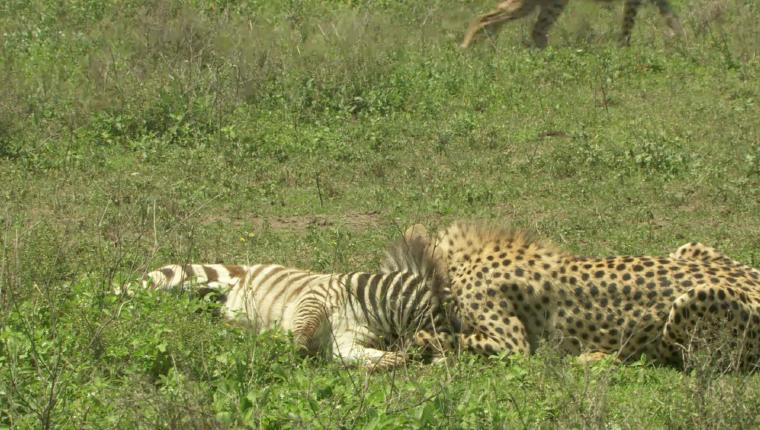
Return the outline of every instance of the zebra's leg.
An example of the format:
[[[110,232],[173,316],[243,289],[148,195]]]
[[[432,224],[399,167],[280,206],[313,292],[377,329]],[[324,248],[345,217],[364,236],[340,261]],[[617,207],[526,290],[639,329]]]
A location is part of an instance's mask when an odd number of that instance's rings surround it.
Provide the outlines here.
[[[635,23],[636,16],[642,0],[626,0],[625,2],[622,29],[620,40],[621,45],[627,46],[630,45],[630,41],[633,27]]]
[[[314,354],[326,346],[326,341],[319,336],[323,331],[324,326],[329,324],[328,312],[324,297],[317,294],[311,294],[304,297],[296,306],[292,331],[295,343],[299,348],[310,354]]]
[[[409,361],[408,357],[405,353],[397,351],[381,351],[383,354],[379,359],[374,361],[368,365],[368,368],[374,370],[380,370],[389,369],[401,366],[405,364]]]
[[[358,365],[367,367],[371,369],[382,369],[394,367],[402,365],[408,362],[408,355],[399,351],[385,351],[364,346],[359,339],[364,337],[358,333],[348,330],[341,333],[334,333],[334,347],[333,354],[336,358],[349,365]]]
[[[682,36],[684,33],[679,19],[672,10],[668,1],[666,0],[653,0],[659,11],[661,15],[665,20],[671,32],[670,36]]]
[[[551,0],[542,2],[540,12],[532,31],[532,39],[536,47],[543,48],[547,46],[547,33],[564,9],[568,0]]]
[[[498,4],[495,9],[478,17],[471,22],[461,45],[462,48],[467,48],[472,42],[476,34],[480,31],[489,26],[494,26],[503,24],[508,21],[520,18],[526,16],[537,6],[537,0],[505,0]]]

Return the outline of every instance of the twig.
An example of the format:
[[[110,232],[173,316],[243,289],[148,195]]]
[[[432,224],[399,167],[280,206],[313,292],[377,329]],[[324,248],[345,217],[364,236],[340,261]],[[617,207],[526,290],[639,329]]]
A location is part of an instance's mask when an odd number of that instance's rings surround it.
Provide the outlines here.
[[[159,246],[158,244],[157,237],[156,213],[156,202],[155,198],[153,202],[152,219],[153,226],[154,246],[154,253],[156,252]]]
[[[320,208],[324,207],[323,206],[323,200],[320,183],[320,178],[318,172],[316,175],[316,185],[317,187],[320,204]]]
[[[104,208],[101,216],[96,226],[98,228],[100,228],[102,225],[107,211],[111,203],[111,201],[112,200],[108,199]]]

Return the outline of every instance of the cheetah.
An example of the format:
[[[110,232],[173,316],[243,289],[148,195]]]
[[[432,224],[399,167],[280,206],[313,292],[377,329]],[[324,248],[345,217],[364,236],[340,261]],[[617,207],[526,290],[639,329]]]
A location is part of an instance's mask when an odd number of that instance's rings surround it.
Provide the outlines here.
[[[528,233],[478,223],[456,222],[432,239],[419,224],[407,230],[406,237],[426,241],[428,252],[449,285],[446,301],[458,319],[460,348],[482,354],[513,353],[531,354],[543,339],[556,344],[562,353],[576,355],[610,354],[622,361],[636,360],[643,354],[657,362],[683,367],[685,355],[696,338],[719,329],[728,334],[730,351],[738,352],[736,367],[752,368],[760,357],[760,271],[730,259],[712,248],[698,243],[686,244],[669,256],[614,256],[603,258],[580,257],[564,252],[547,241],[538,239]]]
[[[569,0],[504,0],[499,3],[494,10],[480,16],[472,21],[461,44],[462,48],[468,48],[477,33],[487,27],[491,26],[498,27],[508,21],[524,17],[528,15],[538,7],[540,11],[532,32],[533,43],[541,49],[547,45],[547,33],[565,7]],[[625,0],[625,7],[620,42],[624,45],[630,44],[631,34],[637,12],[642,0]],[[667,0],[652,0],[658,8],[660,13],[666,21],[672,35],[682,35],[683,31],[679,19],[673,12]]]

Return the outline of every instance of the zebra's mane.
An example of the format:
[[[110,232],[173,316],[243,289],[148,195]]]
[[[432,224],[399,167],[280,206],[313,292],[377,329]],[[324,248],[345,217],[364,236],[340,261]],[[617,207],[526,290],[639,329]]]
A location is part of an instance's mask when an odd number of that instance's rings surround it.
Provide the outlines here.
[[[410,272],[418,275],[427,280],[433,294],[440,298],[447,297],[450,293],[446,274],[440,270],[438,262],[433,257],[429,242],[421,237],[415,237],[413,238],[404,238],[397,241],[390,246],[386,252],[386,257],[381,266],[381,271],[385,273],[394,272]]]

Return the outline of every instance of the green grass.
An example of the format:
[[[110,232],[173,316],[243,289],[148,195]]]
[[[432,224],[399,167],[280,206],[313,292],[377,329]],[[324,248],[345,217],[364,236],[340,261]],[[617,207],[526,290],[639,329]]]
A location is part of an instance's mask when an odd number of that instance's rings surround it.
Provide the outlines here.
[[[572,2],[550,35],[550,49],[525,49],[532,19],[514,22],[465,52],[456,47],[470,18],[494,2],[409,1],[103,0],[8,0],[0,3],[0,394],[0,428],[399,428],[757,428],[760,382],[755,375],[718,375],[707,364],[685,374],[646,363],[581,365],[553,353],[550,344],[537,357],[484,359],[465,355],[443,366],[414,365],[391,373],[371,373],[297,355],[284,334],[252,335],[215,319],[200,303],[176,296],[140,294],[128,299],[111,296],[111,287],[168,262],[274,262],[325,271],[374,270],[386,244],[408,225],[420,221],[434,229],[459,218],[484,218],[532,229],[572,252],[589,255],[668,253],[686,241],[700,240],[745,263],[760,266],[760,38],[757,2],[738,0],[673,1],[688,34],[683,40],[666,40],[664,24],[651,4],[642,7],[629,50],[616,47],[622,5],[607,9],[593,2]]]

